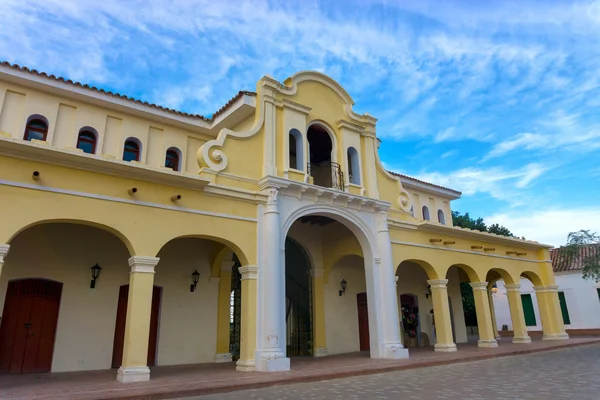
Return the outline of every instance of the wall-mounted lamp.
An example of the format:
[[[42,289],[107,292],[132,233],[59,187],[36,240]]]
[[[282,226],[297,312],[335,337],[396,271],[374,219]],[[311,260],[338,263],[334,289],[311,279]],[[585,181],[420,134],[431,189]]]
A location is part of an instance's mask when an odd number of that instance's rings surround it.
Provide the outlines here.
[[[96,282],[100,274],[102,268],[97,264],[95,264],[91,269],[92,279],[90,284],[90,288],[93,289],[95,288]]]
[[[492,286],[491,291],[492,293],[496,293],[498,292],[498,288],[496,283],[495,282]]]
[[[344,279],[343,278],[340,284],[341,286],[341,290],[339,290],[339,296],[341,296],[345,293],[347,286],[347,281]]]
[[[195,292],[196,286],[199,280],[200,273],[196,270],[191,274],[193,282],[190,286],[190,292]]]
[[[425,295],[427,299],[428,298],[432,295],[431,289],[431,285],[428,285],[427,287],[427,291]]]
[[[179,195],[174,195],[171,197],[171,201],[175,202],[181,199],[182,197],[182,196],[178,194]]]
[[[32,179],[37,181],[38,179],[39,181],[40,173],[39,171],[38,171],[34,171],[32,174]]]
[[[129,195],[132,195],[136,193],[138,189],[134,187],[135,188],[130,188],[128,191]]]

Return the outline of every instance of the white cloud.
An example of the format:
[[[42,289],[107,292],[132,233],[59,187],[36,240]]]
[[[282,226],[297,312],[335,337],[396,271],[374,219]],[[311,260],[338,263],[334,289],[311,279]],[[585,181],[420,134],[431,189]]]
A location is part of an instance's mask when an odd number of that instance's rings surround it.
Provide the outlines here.
[[[500,213],[484,217],[484,220],[489,224],[497,223],[506,227],[512,232],[517,235],[546,244],[552,245],[557,247],[566,243],[568,233],[584,229],[600,232],[600,207],[595,207],[586,208],[534,210],[530,212],[522,212]]]

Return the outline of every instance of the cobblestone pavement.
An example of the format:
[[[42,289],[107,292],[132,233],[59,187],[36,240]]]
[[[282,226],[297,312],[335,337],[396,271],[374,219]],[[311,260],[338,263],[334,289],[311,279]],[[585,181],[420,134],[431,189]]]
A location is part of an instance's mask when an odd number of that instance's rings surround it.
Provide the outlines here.
[[[462,400],[523,399],[600,399],[600,345],[592,345],[521,356],[516,356],[472,362],[370,375],[334,380],[274,387],[197,397],[187,399],[210,400],[263,400],[366,399],[458,399]]]

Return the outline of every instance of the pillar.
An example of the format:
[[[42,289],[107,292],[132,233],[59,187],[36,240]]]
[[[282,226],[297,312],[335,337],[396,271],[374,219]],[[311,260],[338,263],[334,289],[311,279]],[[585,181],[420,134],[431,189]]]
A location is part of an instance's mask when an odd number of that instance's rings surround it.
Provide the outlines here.
[[[155,267],[160,259],[155,257],[132,256],[129,260],[130,271],[129,289],[125,330],[123,356],[122,363],[117,374],[117,380],[124,382],[146,381],[150,379],[150,371],[147,364],[152,298]]]
[[[260,328],[261,336],[258,340],[259,348],[256,353],[256,369],[260,371],[286,371],[290,369],[290,360],[285,355],[285,305],[284,247],[282,242],[278,203],[277,199],[278,190],[274,188],[267,189],[268,196],[267,203],[263,208],[259,228],[259,245],[262,250],[262,256],[260,270]]]
[[[431,288],[434,314],[435,328],[437,341],[434,347],[434,351],[445,352],[453,352],[457,350],[456,345],[453,340],[452,328],[448,298],[447,285],[449,279],[441,279],[437,280],[429,280],[427,281]]]
[[[492,322],[492,316],[490,308],[489,293],[487,288],[488,284],[487,282],[471,282],[470,284],[473,290],[474,299],[476,310],[477,321],[479,334],[478,347],[497,347],[498,345],[495,338],[497,331],[495,331]]]
[[[527,328],[525,322],[520,290],[521,284],[505,284],[505,289],[506,287],[513,329],[513,336],[512,343],[531,343],[531,339],[528,335]]]
[[[387,220],[387,211],[378,211],[377,238],[377,242],[380,259],[379,264],[375,263],[374,268],[379,268],[379,274],[374,274],[376,287],[379,289],[374,292],[381,291],[381,302],[378,310],[381,314],[380,320],[382,324],[382,339],[379,344],[381,358],[392,359],[396,359],[409,358],[409,351],[403,347],[400,336],[400,328],[398,302],[396,283],[395,267],[393,261],[391,242]],[[379,282],[376,281],[378,276]]]
[[[320,269],[311,271],[312,276],[313,290],[313,349],[315,357],[327,356],[328,352],[326,340],[325,312],[324,285],[324,271]]]
[[[564,340],[569,338],[569,337],[565,330],[558,294],[558,285],[549,285],[547,286],[535,286],[536,295],[543,332],[543,340]]]
[[[219,281],[218,300],[217,339],[217,353],[215,356],[215,362],[217,363],[232,362],[232,356],[230,352],[230,313],[231,291],[231,282],[232,270],[234,262],[232,261],[225,261],[222,263]]]
[[[241,326],[240,349],[240,357],[236,365],[237,371],[253,371],[256,369],[255,356],[255,351],[257,343],[257,286],[258,266],[248,265],[239,268],[242,283],[241,294]]]
[[[0,278],[1,276],[3,267],[5,259],[9,251],[10,247],[10,245],[8,244],[0,244]]]
[[[493,297],[492,293],[488,291],[489,304],[492,321],[492,325],[493,331],[496,341],[500,340],[502,338],[501,337],[498,331],[497,322]]]

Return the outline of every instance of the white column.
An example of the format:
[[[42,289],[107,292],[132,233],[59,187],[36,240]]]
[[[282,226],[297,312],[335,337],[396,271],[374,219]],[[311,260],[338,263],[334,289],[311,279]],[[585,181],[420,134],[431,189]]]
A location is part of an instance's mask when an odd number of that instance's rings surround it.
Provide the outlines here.
[[[1,277],[4,261],[7,255],[10,248],[10,245],[8,244],[0,244],[0,277]]]
[[[262,263],[259,267],[260,294],[261,336],[258,341],[260,346],[256,353],[256,370],[263,371],[285,371],[290,369],[290,359],[286,358],[283,346],[285,346],[285,272],[284,260],[281,255],[282,243],[281,231],[277,198],[278,190],[271,187],[268,191],[268,199],[262,215],[262,227],[259,246],[262,250]]]
[[[408,350],[402,346],[400,335],[399,312],[393,259],[391,243],[387,221],[387,211],[378,211],[377,241],[380,259],[380,264],[375,264],[375,268],[379,268],[379,273],[374,276],[379,278],[379,282],[375,282],[377,288],[381,291],[382,297],[381,304],[378,311],[381,312],[382,330],[382,341],[380,344],[380,354],[381,358],[394,359],[409,358]]]

